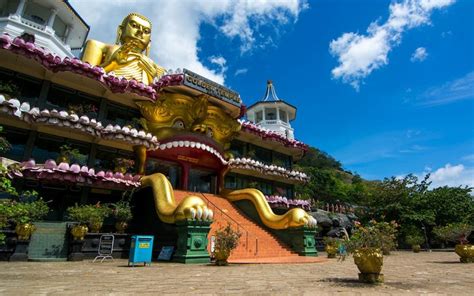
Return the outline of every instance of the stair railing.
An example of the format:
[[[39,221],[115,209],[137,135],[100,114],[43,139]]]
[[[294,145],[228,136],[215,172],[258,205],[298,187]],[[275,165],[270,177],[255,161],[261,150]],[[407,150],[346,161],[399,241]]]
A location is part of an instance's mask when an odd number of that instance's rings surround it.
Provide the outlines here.
[[[249,248],[249,232],[238,222],[229,215],[207,198],[207,197],[204,193],[200,193],[202,196],[207,202],[209,208],[209,205],[212,205],[213,209],[214,212],[218,211],[221,215],[226,217],[234,223],[238,228],[242,229],[245,233],[245,238],[246,240],[245,247],[248,252]],[[257,254],[257,251],[254,253]],[[194,192],[194,194],[196,193],[198,192]],[[258,238],[256,238],[257,240],[258,242]]]

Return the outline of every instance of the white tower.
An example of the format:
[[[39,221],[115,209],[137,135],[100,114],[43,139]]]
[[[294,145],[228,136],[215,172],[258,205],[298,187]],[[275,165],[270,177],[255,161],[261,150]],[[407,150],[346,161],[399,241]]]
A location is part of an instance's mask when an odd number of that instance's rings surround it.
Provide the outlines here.
[[[289,139],[294,139],[294,129],[290,126],[290,121],[294,120],[296,116],[296,108],[288,103],[278,98],[276,94],[275,89],[271,80],[267,81],[267,87],[265,95],[263,99],[255,103],[249,107],[246,114],[248,120],[262,127],[280,134]]]
[[[82,48],[90,28],[67,1],[47,0],[0,0],[0,34],[8,34],[13,38],[27,34],[34,37],[34,41],[37,46],[45,48],[50,52],[61,57],[74,57],[71,50]]]

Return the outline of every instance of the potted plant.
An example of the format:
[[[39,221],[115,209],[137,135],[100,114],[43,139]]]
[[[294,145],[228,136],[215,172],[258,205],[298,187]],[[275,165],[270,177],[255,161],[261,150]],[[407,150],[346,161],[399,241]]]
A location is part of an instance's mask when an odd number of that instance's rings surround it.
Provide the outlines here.
[[[30,236],[34,232],[36,228],[32,222],[37,221],[47,215],[49,211],[49,208],[46,202],[42,199],[38,197],[38,193],[35,191],[24,191],[19,199],[25,199],[25,201],[12,201],[11,206],[10,216],[11,220],[15,223],[15,231],[17,234],[19,240],[29,240]]]
[[[67,209],[68,213],[68,217],[72,220],[79,222],[79,224],[75,226],[71,229],[71,233],[76,240],[82,240],[87,232],[89,230],[87,226],[89,226],[91,232],[96,233],[100,232],[104,219],[109,215],[110,211],[108,207],[102,206],[99,201],[96,205],[82,205],[80,206],[76,205]]]
[[[78,224],[74,225],[71,229],[71,233],[74,239],[77,240],[83,240],[85,235],[88,231],[87,222],[88,224],[89,218],[86,209],[82,206],[78,206],[76,202],[75,206],[67,208],[68,218],[74,221],[78,222]]]
[[[411,245],[413,252],[418,253],[420,252],[421,248],[421,246],[420,246],[425,240],[423,236],[421,234],[417,233],[412,233],[414,234],[410,234],[405,237],[405,242],[410,245]]]
[[[125,174],[128,171],[133,168],[135,164],[134,160],[129,159],[125,158],[116,158],[114,159],[115,171],[118,172]]]
[[[337,255],[340,242],[340,239],[333,237],[324,237],[323,240],[325,244],[325,249],[328,258],[336,258],[336,254]]]
[[[463,263],[474,263],[474,245],[470,244],[467,239],[471,233],[474,229],[474,226],[466,223],[453,223],[445,226],[438,226],[433,229],[433,233],[445,241],[458,242],[455,247],[455,251],[460,257],[460,261]]]
[[[75,161],[79,161],[83,159],[84,157],[77,148],[74,148],[70,145],[66,144],[59,147],[60,151],[57,161],[58,164],[62,162],[69,163],[73,160]]]
[[[345,248],[348,252],[353,254],[354,261],[360,271],[359,276],[359,280],[366,283],[378,283],[383,282],[384,278],[381,272],[383,264],[383,254],[382,250],[383,246],[394,242],[387,241],[391,239],[391,236],[383,232],[387,228],[384,226],[379,226],[375,220],[371,220],[367,226],[362,226],[359,222],[355,222],[356,229],[351,237],[345,240],[344,245]],[[345,254],[341,254],[343,260]]]
[[[378,222],[374,224],[374,227],[378,228],[380,233],[383,237],[382,238],[382,244],[381,248],[383,253],[383,255],[390,255],[390,252],[395,249],[397,245],[396,242],[396,237],[398,224],[394,221],[390,221],[392,222]]]
[[[227,261],[231,253],[238,245],[241,235],[240,231],[233,229],[229,223],[225,228],[221,228],[216,231],[215,236],[215,243],[214,250],[213,254],[216,261],[215,262],[217,266],[223,266],[228,264]]]
[[[129,202],[124,200],[121,200],[121,201],[111,204],[112,208],[112,213],[116,219],[115,227],[118,233],[124,233],[126,228],[128,227],[128,223],[132,218],[132,212],[131,207]]]

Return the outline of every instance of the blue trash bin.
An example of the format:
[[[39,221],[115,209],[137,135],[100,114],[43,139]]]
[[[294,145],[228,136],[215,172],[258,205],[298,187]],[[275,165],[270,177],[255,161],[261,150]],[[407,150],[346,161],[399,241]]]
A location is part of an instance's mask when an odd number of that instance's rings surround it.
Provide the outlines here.
[[[133,266],[137,263],[142,263],[146,266],[147,262],[150,266],[152,258],[153,243],[154,237],[152,236],[133,235],[131,238],[131,244],[130,249],[129,260],[128,264]]]

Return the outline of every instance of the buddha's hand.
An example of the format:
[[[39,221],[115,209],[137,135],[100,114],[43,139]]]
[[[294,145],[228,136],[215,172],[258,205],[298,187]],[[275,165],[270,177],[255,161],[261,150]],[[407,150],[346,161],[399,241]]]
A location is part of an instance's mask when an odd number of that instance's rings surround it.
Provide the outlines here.
[[[132,60],[136,59],[136,56],[132,53],[134,53],[133,50],[138,47],[138,42],[140,41],[133,40],[122,45],[116,50],[111,60],[115,60],[118,64],[123,64]]]
[[[129,56],[133,57],[134,60],[138,60],[145,71],[152,77],[158,76],[157,75],[157,70],[155,65],[153,61],[152,61],[147,57],[141,53],[133,52],[133,51],[129,53]]]

